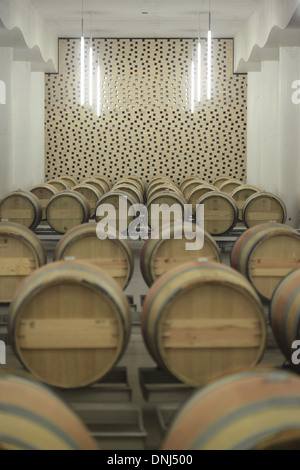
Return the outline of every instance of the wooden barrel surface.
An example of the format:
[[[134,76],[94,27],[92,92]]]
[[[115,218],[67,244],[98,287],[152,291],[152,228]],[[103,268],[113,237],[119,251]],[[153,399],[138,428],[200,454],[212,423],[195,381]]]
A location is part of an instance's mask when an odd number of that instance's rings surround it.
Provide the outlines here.
[[[113,188],[112,191],[117,190],[121,191],[127,194],[128,194],[134,198],[136,202],[134,203],[138,204],[142,204],[143,202],[143,195],[140,189],[133,183],[130,183],[125,182],[121,183],[117,183]]]
[[[285,205],[281,199],[275,195],[271,193],[260,192],[255,194],[248,198],[243,207],[242,216],[244,222],[246,227],[250,228],[254,226],[269,222],[275,222],[283,224],[285,223],[287,216],[286,208]]]
[[[40,269],[26,279],[18,291],[9,309],[9,337],[16,354],[26,369],[30,371],[34,377],[50,385],[62,388],[77,388],[86,386],[104,377],[117,363],[126,349],[130,334],[131,324],[131,314],[129,305],[126,297],[116,282],[100,268],[86,263],[78,262],[57,262]]]
[[[300,379],[295,375],[285,371],[267,370],[258,370],[254,369],[225,377],[205,387],[196,393],[181,409],[177,415],[163,445],[163,450],[300,450]]]
[[[219,177],[217,178],[213,181],[213,185],[219,190],[223,183],[227,181],[231,178],[227,177]]]
[[[204,180],[203,180],[199,178],[195,178],[195,179],[187,181],[181,184],[180,189],[184,195],[184,197],[188,200],[189,197],[192,190],[198,186],[202,184],[204,184]]]
[[[257,193],[261,191],[260,190],[254,186],[247,185],[243,185],[238,187],[232,192],[231,197],[233,198],[237,205],[239,210],[239,220],[242,221],[243,219],[242,213],[244,205],[248,198]]]
[[[179,186],[181,190],[182,190],[182,189],[185,185],[187,183],[191,181],[197,179],[197,180],[201,179],[199,177],[195,175],[194,176],[190,175],[192,176],[188,176],[184,178],[180,181],[180,186]],[[204,182],[206,181],[202,180],[203,183],[206,183]]]
[[[103,269],[108,274],[115,279],[123,290],[127,287],[132,277],[134,264],[133,255],[131,250],[126,240],[119,239],[120,237],[108,232],[105,239],[98,238],[97,233],[97,223],[88,223],[74,228],[67,233],[60,241],[57,245],[54,253],[53,260],[56,261],[72,259],[90,263]]]
[[[36,196],[39,200],[42,207],[42,219],[46,221],[46,208],[51,198],[56,194],[58,194],[58,190],[55,187],[48,184],[42,184],[34,187],[29,191]]]
[[[204,229],[213,235],[220,235],[230,231],[230,230],[234,228],[238,220],[238,209],[234,200],[228,195],[218,191],[205,193],[197,202],[198,205],[204,205]]]
[[[207,184],[202,184],[198,186],[197,186],[191,191],[188,199],[188,203],[193,205],[192,206],[192,213],[195,217],[196,211],[196,205],[198,201],[201,197],[209,192],[215,191],[216,189],[213,185]]]
[[[88,221],[90,217],[90,207],[88,201],[83,195],[71,190],[63,192],[56,195],[50,200],[46,209],[46,214],[47,220],[51,228],[58,233],[64,233],[77,226]]]
[[[135,176],[130,176],[132,175],[126,177],[127,182],[128,181],[132,181],[136,182],[139,186],[142,192],[143,194],[145,190],[145,184],[143,180],[141,180],[143,179]]]
[[[69,188],[72,188],[78,184],[77,180],[73,177],[67,176],[61,176],[60,179],[66,182]]]
[[[161,276],[175,267],[181,264],[196,260],[200,258],[205,258],[209,261],[221,262],[221,257],[219,249],[213,238],[206,232],[201,231],[200,227],[198,227],[199,232],[203,237],[203,245],[199,248],[187,249],[187,245],[191,247],[191,243],[195,243],[195,238],[196,224],[192,225],[191,229],[183,229],[182,224],[174,224],[170,227],[164,227],[160,230],[158,235],[155,234],[146,241],[142,250],[140,260],[141,271],[144,279],[149,287]]]
[[[292,347],[293,343],[300,340],[300,264],[298,269],[294,271],[284,278],[275,291],[272,300],[270,312],[271,326],[279,347],[291,365],[299,372],[300,369],[299,364],[293,363],[292,358],[295,351]],[[299,360],[299,354],[297,358]]]
[[[38,198],[33,194],[27,191],[18,190],[7,195],[0,201],[0,221],[7,222],[18,223],[32,230],[36,230],[42,219],[42,207]]]
[[[149,199],[153,197],[155,195],[160,192],[174,192],[182,196],[183,196],[182,192],[180,191],[178,187],[172,184],[168,183],[162,183],[160,184],[155,186],[149,189],[147,194],[147,198]]]
[[[87,179],[82,183],[80,184],[92,186],[100,193],[100,196],[104,195],[108,190],[107,187],[108,187],[106,182],[100,181],[96,179]]]
[[[103,176],[94,176],[93,179],[96,180],[100,181],[104,186],[106,189],[105,193],[106,192],[110,191],[113,185],[109,178],[105,176],[101,175]]]
[[[261,358],[266,345],[266,327],[262,305],[255,291],[244,277],[234,270],[224,265],[199,261],[181,265],[171,270],[159,278],[151,288],[144,304],[142,315],[142,329],[146,345],[154,360],[181,381],[193,387],[199,387],[209,379],[241,367],[255,366]]]
[[[95,186],[87,184],[82,184],[72,188],[72,190],[81,194],[86,198],[89,204],[90,208],[90,215],[92,218],[96,216],[95,215],[97,204],[100,198],[101,198],[101,194]]]
[[[219,189],[220,191],[224,192],[229,195],[231,195],[233,191],[243,185],[242,184],[240,181],[234,180],[228,180],[224,182],[223,182]]]
[[[175,212],[169,213],[169,217],[170,223],[174,223],[177,220],[184,220],[185,214],[185,207],[186,201],[182,195],[174,192],[161,191],[161,192],[155,194],[147,200],[148,217],[148,221],[149,225],[153,230],[157,230],[162,227],[164,223],[169,223],[168,221],[164,221],[164,217],[162,212],[155,212],[160,208],[157,206],[164,206],[167,208],[167,212],[172,206],[176,205],[177,210]]]
[[[147,187],[146,192],[147,199],[149,196],[149,194],[154,188],[159,187],[166,184],[172,187],[176,187],[176,186],[173,181],[170,180],[170,178],[164,177],[158,177],[158,178],[151,180]]]
[[[252,284],[260,295],[267,300],[271,300],[274,292],[281,280],[292,271],[300,268],[300,235],[294,230],[287,226],[279,224],[264,224],[250,228],[238,239],[233,248],[231,255],[231,265],[249,279]]]
[[[69,184],[68,186],[67,182],[62,179],[52,179],[48,181],[47,180],[47,184],[49,184],[53,186],[59,191],[64,191],[68,189],[69,189]]]
[[[75,414],[55,395],[42,385],[23,377],[7,374],[0,374],[0,450],[98,450],[97,444],[90,436],[88,431]]]
[[[8,303],[12,300],[17,289],[22,281],[35,270],[47,263],[47,257],[43,245],[33,232],[21,225],[13,223],[0,222],[0,303]]]
[[[131,195],[120,190],[115,190],[108,193],[101,197],[98,203],[96,211],[96,221],[106,223],[111,227],[115,227],[116,232],[126,232],[130,223],[136,218],[128,214],[129,208],[136,204],[136,200]],[[108,205],[112,208],[116,212],[111,211],[110,215],[105,210],[103,215],[102,212],[102,208]]]

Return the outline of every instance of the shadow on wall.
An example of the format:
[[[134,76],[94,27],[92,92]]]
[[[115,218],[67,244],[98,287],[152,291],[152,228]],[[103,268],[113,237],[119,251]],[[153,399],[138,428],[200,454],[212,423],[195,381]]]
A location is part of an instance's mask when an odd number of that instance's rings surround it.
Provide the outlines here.
[[[5,105],[6,103],[6,85],[4,81],[0,80],[0,104],[1,104]]]

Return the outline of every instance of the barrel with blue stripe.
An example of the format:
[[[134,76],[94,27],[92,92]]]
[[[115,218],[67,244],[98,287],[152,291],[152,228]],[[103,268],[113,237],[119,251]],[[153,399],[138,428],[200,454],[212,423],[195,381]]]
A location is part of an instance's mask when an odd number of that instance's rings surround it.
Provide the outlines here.
[[[281,224],[269,223],[253,227],[245,232],[237,241],[233,248],[231,255],[231,265],[247,277],[262,298],[269,301],[271,300],[275,290],[283,278],[293,271],[300,267],[300,236],[298,232],[290,227]]]
[[[97,445],[86,428],[69,408],[55,395],[42,385],[19,375],[5,374],[0,374],[0,450],[98,450]]]
[[[79,388],[93,383],[105,376],[117,363],[125,351],[129,340],[131,325],[131,312],[126,296],[114,280],[101,269],[82,261],[53,263],[38,270],[24,281],[10,306],[9,313],[9,329],[10,343],[19,359],[27,370],[37,379],[50,385],[62,388]]]
[[[275,338],[281,351],[292,366],[294,368],[299,372],[300,368],[297,360],[296,362],[292,360],[295,350],[292,346],[295,341],[300,341],[300,267],[298,270],[294,271],[285,278],[282,281],[277,288],[272,299],[271,308],[271,324]]]
[[[237,368],[254,366],[260,361],[266,345],[266,325],[262,305],[255,291],[244,277],[234,270],[224,265],[199,260],[180,265],[160,277],[153,285],[144,303],[142,315],[142,329],[145,343],[154,360],[161,366],[182,382],[194,387],[202,386],[206,381],[223,373],[236,370]]]
[[[212,383],[196,393],[182,408],[176,416],[163,445],[163,450],[300,450],[300,379],[294,374],[285,371],[275,370],[258,370],[254,369],[225,377]]]

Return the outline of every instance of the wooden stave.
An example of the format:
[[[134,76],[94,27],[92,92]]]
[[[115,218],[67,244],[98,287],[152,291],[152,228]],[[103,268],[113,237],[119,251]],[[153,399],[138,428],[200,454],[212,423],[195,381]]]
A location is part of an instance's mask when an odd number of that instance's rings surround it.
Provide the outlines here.
[[[56,227],[57,222],[51,221],[49,214],[50,209],[51,211],[51,206],[59,199],[65,197],[72,198],[79,203],[82,210],[82,218],[80,223],[76,223],[76,225],[74,226],[84,223],[88,222],[90,215],[90,206],[87,199],[83,196],[75,191],[69,190],[57,194],[50,200],[47,206],[46,211],[46,218],[51,228],[58,233],[66,233],[69,229],[65,231],[57,230],[57,225]]]
[[[139,192],[143,197],[144,191],[144,186],[142,181],[138,179],[134,179],[134,177],[126,177],[116,182],[118,183],[114,184],[114,187],[118,186],[120,184],[128,184],[134,186]]]
[[[292,368],[299,372],[300,366],[292,363],[291,358],[293,353],[292,344],[300,339],[299,332],[299,310],[300,306],[299,297],[300,275],[300,268],[292,272],[283,279],[275,291],[272,300],[270,308],[270,320],[272,329],[279,348],[290,364]]]
[[[19,197],[17,196],[23,197],[29,201],[33,208],[34,212],[34,218],[31,223],[28,227],[28,224],[24,225],[26,227],[30,229],[31,230],[35,230],[41,222],[42,218],[43,211],[39,200],[34,194],[28,191],[19,190],[14,192],[10,193],[3,198],[0,203],[0,213],[1,215],[1,208],[3,204],[8,198],[13,197]],[[0,222],[3,217],[0,216]],[[20,223],[22,226],[23,224],[19,222],[15,222],[16,223]]]
[[[166,198],[171,198],[172,201],[173,199],[172,205],[175,204],[179,204],[182,208],[182,215],[183,219],[181,220],[184,220],[185,214],[185,208],[186,200],[185,200],[183,195],[175,192],[173,192],[175,193],[162,191],[163,192],[156,193],[154,196],[147,200],[148,222],[150,228],[151,226],[151,205],[153,204],[157,204],[161,205],[163,203],[159,202],[160,197],[161,198],[168,197]]]
[[[239,220],[241,221],[243,220],[242,215],[242,210],[244,205],[246,201],[250,196],[259,192],[260,192],[260,189],[254,186],[250,185],[242,185],[234,190],[231,194],[231,196],[235,201],[238,207],[239,211]],[[252,191],[252,194],[246,198],[242,199],[242,204],[239,204],[240,200],[236,198],[244,191]]]
[[[105,175],[100,176],[96,175],[98,176],[93,176],[93,180],[94,179],[99,181],[106,186],[106,191],[104,192],[107,192],[111,190],[113,185],[111,181],[108,177],[104,176]]]
[[[214,180],[212,184],[219,190],[220,190],[220,187],[224,182],[229,180],[231,178],[227,177],[223,176],[224,177],[218,177]]]
[[[129,194],[136,200],[136,204],[142,204],[144,200],[143,196],[140,190],[136,185],[129,183],[123,182],[119,182],[121,183],[117,183],[113,188],[112,191],[117,190],[119,190]]]
[[[206,182],[202,179],[198,178],[193,178],[195,179],[185,181],[180,185],[180,189],[186,198],[186,199],[188,198],[186,195],[186,189],[190,187],[192,185],[200,185],[205,183]]]
[[[77,186],[86,185],[93,186],[100,194],[100,196],[102,196],[108,191],[106,183],[104,184],[98,180],[92,179],[87,179],[79,185]]]
[[[73,177],[69,176],[61,176],[60,179],[66,182],[70,189],[78,184],[77,180]]]
[[[262,223],[265,223],[270,222],[271,219],[269,218],[265,220],[260,221],[260,223],[254,224],[249,225],[249,221],[247,221],[247,211],[249,210],[249,206],[252,202],[258,200],[256,199],[261,198],[263,197],[272,199],[276,201],[280,207],[282,212],[282,216],[281,221],[275,221],[275,222],[283,224],[286,222],[287,216],[287,210],[285,205],[281,199],[275,195],[271,193],[264,192],[260,191],[262,192],[256,193],[249,198],[248,198],[243,207],[242,214],[242,218],[244,223],[247,228],[251,228],[252,226],[259,225]]]
[[[182,192],[186,200],[188,201],[193,190],[199,186],[204,184],[202,180],[196,180],[196,179],[185,183],[182,188]]]
[[[150,191],[158,186],[158,187],[163,184],[167,184],[173,187],[173,186],[177,187],[176,186],[170,178],[166,177],[157,177],[157,178],[150,181],[146,189],[146,197],[148,200],[148,196]]]
[[[203,184],[196,187],[190,192],[188,200],[188,204],[192,204],[192,213],[194,217],[196,214],[196,204],[200,197],[208,192],[211,192],[216,190],[216,189],[213,185],[209,184]],[[196,194],[200,191],[204,193],[199,196]]]
[[[281,224],[267,223],[269,224],[256,225],[249,229],[238,239],[233,248],[231,254],[231,266],[243,274],[252,284],[261,297],[269,301],[272,296],[265,296],[258,288],[254,283],[249,270],[250,268],[251,257],[254,250],[263,242],[277,236],[288,235],[299,238],[298,233],[290,227]]]
[[[31,188],[30,191],[33,194],[39,199],[42,206],[43,213],[42,218],[42,220],[46,220],[46,207],[51,198],[55,195],[59,193],[59,192],[55,187],[45,183],[46,184],[37,185]],[[35,193],[39,191],[45,191],[49,194],[47,198],[41,198]],[[44,201],[46,202],[41,202]]]
[[[90,207],[90,214],[91,218],[95,217],[95,215],[97,203],[101,196],[100,192],[94,186],[87,184],[82,184],[76,186],[72,188],[72,190],[81,194],[88,200]],[[89,197],[85,194],[87,190],[88,192],[90,197]]]
[[[230,180],[226,181],[220,186],[219,191],[224,192],[227,194],[231,195],[233,191],[243,185],[240,181],[236,180],[232,179],[234,180]],[[233,185],[236,187],[232,188],[232,186]]]
[[[101,197],[98,203],[96,210],[96,222],[101,222],[101,220],[97,215],[97,209],[102,203],[107,204],[110,202],[106,202],[112,197],[118,196],[120,197],[127,198],[127,212],[129,207],[134,205],[136,204],[136,200],[130,195],[119,190],[114,190],[116,191],[110,191]],[[133,215],[129,217],[127,217],[128,225],[129,226],[134,219]],[[117,231],[119,230],[118,223],[117,225]]]
[[[223,199],[230,203],[233,212],[233,216],[232,223],[227,225],[228,226],[225,231],[220,231],[211,233],[204,225],[204,229],[213,235],[221,235],[228,232],[233,229],[236,225],[238,221],[238,209],[234,200],[230,196],[226,194],[216,190],[217,191],[207,193],[200,198],[197,202],[198,205],[204,204],[210,197],[218,197]],[[204,210],[204,223],[205,221],[205,208]]]
[[[300,445],[299,412],[299,378],[290,372],[258,369],[254,369],[230,375],[214,382],[195,393],[191,399],[183,406],[174,419],[173,424],[163,445],[162,450],[251,450],[261,449],[268,450],[273,449],[272,440],[277,441],[275,448],[280,449],[285,437],[289,435],[289,431],[295,429],[297,433],[297,449]],[[252,422],[243,425],[244,416],[250,418]],[[277,413],[273,418],[275,426],[268,417],[272,418],[272,411],[277,409]],[[286,415],[287,407],[292,407],[292,411],[288,419]],[[291,419],[294,412],[296,417]],[[261,411],[269,415],[260,414]]]
[[[69,185],[63,180],[61,179],[52,179],[47,181],[47,184],[49,184],[53,186],[59,191],[64,191],[70,189]]]
[[[33,378],[48,385],[63,389],[83,388],[96,382],[102,378],[115,367],[125,352],[129,342],[131,331],[131,311],[127,298],[115,280],[108,275],[103,270],[88,263],[79,261],[75,262],[71,261],[67,262],[60,261],[52,263],[39,269],[24,280],[20,286],[9,308],[8,320],[8,332],[11,346],[19,360],[26,370],[32,374]],[[118,320],[120,325],[119,332],[122,333],[122,343],[118,346],[119,350],[113,361],[113,365],[108,366],[104,371],[99,371],[95,374],[87,381],[70,385],[71,384],[54,383],[46,380],[29,367],[26,361],[20,351],[15,337],[18,330],[18,322],[22,321],[19,317],[29,301],[37,294],[47,286],[60,284],[65,281],[80,285],[81,283],[93,290],[106,294],[110,301],[114,306],[118,314]]]
[[[179,189],[179,188],[172,184],[173,185],[167,184],[169,183],[165,183],[163,184],[157,185],[149,189],[148,193],[147,194],[147,199],[149,199],[156,194],[162,191],[171,192],[175,192],[175,193],[180,195],[183,196],[183,194]]]
[[[10,445],[17,450],[24,450],[28,449],[41,450],[99,450],[95,441],[91,438],[87,429],[81,422],[77,416],[52,392],[44,386],[24,377],[8,374],[6,375],[0,375],[0,401],[6,408],[6,413],[0,434],[2,435],[2,446],[0,440],[0,450],[4,443],[4,448],[10,448]],[[20,424],[11,428],[10,423],[11,419]],[[23,426],[26,421],[27,426]],[[19,441],[19,445],[15,444]]]
[[[127,180],[136,182],[139,186],[142,193],[143,195],[145,191],[145,185],[144,181],[140,178],[135,176],[130,175],[126,177]]]
[[[150,237],[144,244],[140,257],[140,267],[142,275],[147,285],[150,287],[158,280],[151,271],[151,260],[155,253],[163,244],[168,242],[168,240],[163,240],[162,237],[163,237],[164,227],[162,227],[159,232],[159,238],[154,238]],[[214,240],[208,232],[204,232],[205,241],[210,245],[215,252],[215,257],[214,261],[221,262],[221,255],[218,246]],[[173,224],[171,227],[170,232],[171,238],[173,237],[175,232],[181,228],[181,225]],[[197,258],[206,258],[206,256],[199,255]],[[193,224],[193,229],[195,229],[195,224]]]
[[[195,176],[190,175],[192,176],[188,176],[184,178],[180,181],[180,185],[179,186],[182,191],[182,186],[186,185],[184,184],[186,183],[196,179],[199,180],[200,178],[201,177],[194,175]],[[205,183],[204,179],[203,181],[202,179],[203,183]]]
[[[260,312],[260,325],[262,329],[262,339],[260,348],[256,357],[255,362],[246,367],[253,367],[260,361],[263,355],[266,344],[267,332],[262,305],[257,294],[246,279],[234,270],[224,265],[212,263],[196,261],[182,265],[173,269],[162,276],[152,285],[144,303],[141,318],[142,331],[145,344],[153,360],[162,368],[179,380],[190,386],[198,388],[203,385],[204,382],[200,384],[178,375],[174,370],[170,370],[170,366],[165,364],[163,358],[163,352],[159,352],[158,341],[154,334],[157,333],[158,327],[156,320],[159,315],[163,313],[163,308],[167,306],[170,292],[175,295],[183,290],[183,283],[180,282],[180,278],[184,270],[191,270],[196,268],[198,272],[194,280],[199,281],[200,276],[198,268],[204,269],[216,268],[231,276],[225,281],[228,283],[233,282],[242,289],[246,288],[245,292],[249,293],[257,311]],[[209,275],[210,281],[214,283],[215,277]],[[175,287],[169,283],[175,281]],[[235,365],[233,371],[237,369]],[[189,284],[192,279],[189,278]],[[185,285],[190,285],[186,282]],[[159,292],[159,297],[156,296]]]
[[[72,229],[63,236],[56,246],[53,256],[53,262],[62,261],[64,260],[66,250],[69,249],[71,244],[75,243],[83,237],[87,236],[91,236],[93,234],[96,236],[97,223],[86,223]],[[121,288],[125,290],[129,283],[132,277],[134,268],[134,263],[133,254],[131,249],[127,241],[111,233],[111,241],[121,246],[124,253],[128,261],[128,273],[127,280]],[[92,259],[84,258],[83,262],[90,262],[93,264]],[[99,244],[101,241],[99,238]]]

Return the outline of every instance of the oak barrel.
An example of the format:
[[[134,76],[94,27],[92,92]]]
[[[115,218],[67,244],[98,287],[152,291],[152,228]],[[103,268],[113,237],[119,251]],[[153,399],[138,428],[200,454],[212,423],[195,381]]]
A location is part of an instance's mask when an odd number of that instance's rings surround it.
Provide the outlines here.
[[[88,179],[81,183],[81,185],[86,185],[93,186],[100,194],[100,196],[104,195],[108,190],[107,187],[107,183],[104,182],[97,179]]]
[[[0,450],[99,450],[96,443],[90,436],[88,431],[75,414],[53,393],[44,386],[26,378],[10,374],[0,374]]]
[[[46,221],[46,208],[51,198],[56,194],[58,194],[58,190],[55,187],[48,184],[42,184],[34,187],[29,191],[36,196],[39,200],[42,207],[42,219]]]
[[[199,179],[195,179],[184,183],[181,188],[181,190],[186,200],[188,200],[193,190],[203,184],[203,180]]]
[[[234,200],[228,194],[217,191],[209,192],[203,195],[197,202],[198,205],[204,205],[204,229],[213,235],[220,235],[230,231],[230,230],[234,228],[238,220],[238,209]]]
[[[282,280],[275,291],[272,300],[270,312],[271,324],[275,338],[281,351],[292,366],[294,368],[299,372],[300,370],[300,366],[291,360],[295,351],[292,347],[294,341],[300,341],[300,263],[299,265],[299,269],[295,270]],[[297,355],[297,362],[298,362],[300,354]]]
[[[296,450],[300,450],[300,379],[294,374],[285,371],[275,370],[257,370],[253,369],[228,376],[214,382],[194,394],[181,409],[177,415],[163,445],[163,450]]]
[[[205,258],[210,261],[221,262],[221,257],[219,249],[213,238],[207,232],[203,232],[198,226],[199,233],[203,238],[203,246],[200,248],[187,249],[188,246],[195,242],[195,238],[196,224],[193,224],[191,228],[184,228],[181,224],[175,223],[170,226],[160,228],[159,234],[155,234],[146,241],[141,252],[140,261],[141,271],[144,279],[149,287],[162,275],[181,264],[201,258]]]
[[[103,184],[105,188],[105,192],[106,192],[110,191],[113,185],[109,178],[105,176],[101,175],[103,176],[94,176],[93,179],[99,181]]]
[[[92,218],[96,216],[95,215],[97,204],[102,195],[95,186],[87,184],[82,184],[72,188],[72,190],[81,194],[86,198],[89,204],[90,208],[90,214]]]
[[[48,181],[47,180],[47,184],[49,184],[53,186],[59,191],[64,191],[70,188],[66,181],[65,181],[62,179],[52,179]]]
[[[174,268],[162,276],[153,284],[145,301],[142,314],[142,329],[145,342],[154,360],[182,382],[194,387],[202,386],[207,380],[240,367],[248,367],[256,365],[261,358],[266,345],[266,327],[262,305],[255,291],[246,279],[236,271],[222,264],[194,261]]]
[[[237,241],[234,246],[231,255],[231,265],[249,279],[252,284],[260,295],[267,300],[271,300],[274,292],[280,281],[292,271],[300,268],[300,235],[294,230],[287,226],[272,223],[259,225],[247,230]]]
[[[117,235],[107,232],[105,240],[97,237],[97,223],[88,223],[76,227],[63,236],[57,245],[54,253],[53,260],[56,261],[71,259],[83,261],[90,263],[103,269],[108,274],[113,277],[123,290],[126,288],[130,281],[133,273],[134,262],[131,250],[126,240],[123,240]]]
[[[287,213],[285,205],[281,199],[275,195],[271,193],[260,192],[255,194],[248,198],[243,207],[242,216],[243,220],[245,224],[248,228],[264,223],[271,222],[275,222],[283,224],[285,223],[287,217]]]
[[[65,233],[69,230],[83,223],[87,223],[90,218],[90,207],[87,199],[81,194],[72,190],[68,190],[57,194],[50,200],[46,209],[46,214],[47,220],[51,228],[58,233]]]
[[[154,230],[156,230],[164,225],[164,223],[173,223],[177,220],[184,220],[185,216],[185,207],[186,201],[183,195],[175,192],[162,191],[155,194],[147,200],[148,219],[148,223],[150,227]],[[156,209],[160,208],[157,206],[162,206],[166,208],[166,212],[168,212],[169,217],[169,221],[164,221],[164,218],[162,212],[156,213]],[[175,205],[178,210],[169,213],[169,209],[170,209]]]
[[[216,189],[213,185],[207,184],[199,184],[201,185],[195,187],[189,194],[188,203],[192,205],[192,213],[195,217],[196,211],[196,205],[198,201],[203,195],[216,190]]]
[[[69,187],[70,188],[71,188],[77,185],[78,184],[77,180],[73,177],[67,176],[61,176],[60,179],[66,182]]]
[[[36,230],[42,219],[42,207],[38,198],[33,194],[27,191],[18,190],[7,195],[0,201],[0,221],[4,221],[18,223],[32,230]]]
[[[128,194],[134,198],[136,202],[136,204],[142,204],[143,202],[143,195],[141,189],[133,182],[121,182],[117,184],[113,187],[112,191],[116,190],[121,191],[127,194]]]
[[[35,270],[47,263],[47,257],[43,245],[32,231],[21,225],[9,222],[0,222],[0,303],[10,303],[16,291],[21,282],[30,274]]]
[[[145,190],[145,184],[143,180],[141,180],[143,179],[135,176],[133,176],[130,175],[126,177],[126,180],[129,181],[133,181],[137,183],[139,185],[142,192],[143,194]]]
[[[96,221],[104,224],[108,224],[111,228],[115,228],[116,231],[127,232],[128,227],[135,218],[134,216],[128,215],[129,209],[131,206],[136,205],[136,199],[132,197],[129,193],[126,193],[120,190],[115,190],[107,193],[101,197],[98,203],[96,210]],[[108,204],[111,208],[111,213],[107,214],[107,211],[104,211],[104,216],[102,211]],[[115,211],[115,214],[112,212]]]
[[[182,196],[183,198],[183,193],[180,191],[178,187],[172,184],[168,183],[161,183],[158,185],[156,185],[150,188],[147,193],[147,198],[149,199],[159,192],[174,192]]]
[[[231,178],[227,177],[220,177],[216,178],[213,182],[213,186],[215,186],[219,190],[223,183],[227,181]]]
[[[86,386],[104,377],[117,363],[126,349],[130,334],[131,324],[131,313],[127,299],[118,284],[103,270],[90,264],[78,261],[76,262],[56,262],[38,270],[23,283],[10,306],[9,313],[9,336],[15,352],[25,368],[31,372],[34,377],[50,385],[62,388],[77,388]]]
[[[182,191],[183,189],[187,183],[188,183],[193,180],[195,180],[195,179],[199,181],[200,180],[199,176],[188,176],[184,178],[181,181],[179,186]],[[204,185],[205,181],[203,180],[201,180]]]
[[[231,195],[233,191],[243,185],[242,184],[240,181],[234,180],[228,180],[224,182],[223,182],[220,187],[219,190],[226,193],[227,194]]]
[[[242,221],[243,219],[242,213],[244,205],[248,198],[257,193],[261,191],[260,190],[254,186],[248,185],[243,185],[238,187],[231,193],[231,197],[233,198],[236,203],[239,210],[239,220]]]

